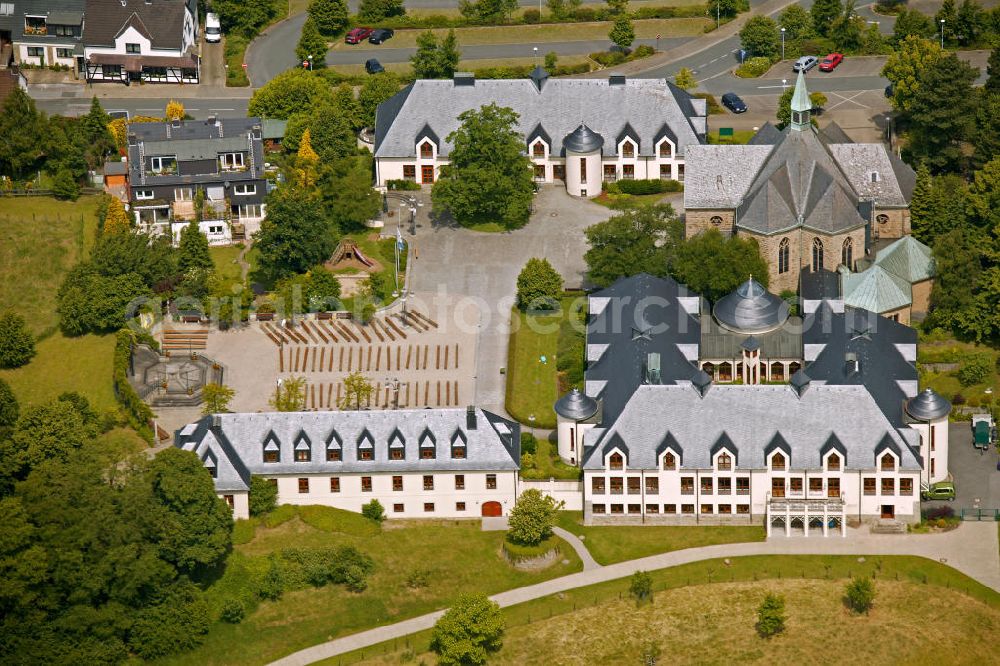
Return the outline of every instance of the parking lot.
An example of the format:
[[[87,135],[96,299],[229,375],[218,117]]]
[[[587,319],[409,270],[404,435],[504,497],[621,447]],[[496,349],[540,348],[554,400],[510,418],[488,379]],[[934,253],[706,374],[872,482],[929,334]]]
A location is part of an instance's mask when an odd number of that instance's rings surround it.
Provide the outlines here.
[[[998,454],[995,447],[984,452],[974,447],[970,422],[966,420],[950,424],[949,437],[949,470],[953,477],[956,488],[956,499],[952,502],[923,502],[924,509],[943,504],[951,505],[958,513],[961,509],[1000,509],[1000,474],[997,470]]]

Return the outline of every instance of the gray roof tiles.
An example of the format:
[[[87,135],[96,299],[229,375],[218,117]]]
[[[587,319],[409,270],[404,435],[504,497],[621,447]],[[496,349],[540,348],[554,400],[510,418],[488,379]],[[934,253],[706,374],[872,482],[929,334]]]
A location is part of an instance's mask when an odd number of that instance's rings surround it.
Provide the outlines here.
[[[700,145],[688,147],[685,156],[684,209],[725,209],[736,208],[741,202],[754,177],[772,150],[772,145]]]
[[[841,167],[855,191],[863,198],[874,198],[878,206],[886,207],[904,207],[908,205],[909,195],[904,192],[897,177],[897,168],[890,159],[886,147],[881,144],[851,144],[830,144],[827,148]],[[876,174],[877,181],[872,182],[872,174]]]

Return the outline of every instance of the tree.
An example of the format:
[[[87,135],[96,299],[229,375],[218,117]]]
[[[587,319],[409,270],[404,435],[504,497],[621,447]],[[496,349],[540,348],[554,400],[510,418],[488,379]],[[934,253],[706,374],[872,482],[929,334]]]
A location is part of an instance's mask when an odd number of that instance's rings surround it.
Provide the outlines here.
[[[165,120],[170,121],[175,121],[183,120],[186,113],[183,103],[173,99],[170,99],[165,108]]]
[[[635,599],[637,606],[648,601],[652,601],[653,590],[652,589],[652,576],[646,571],[639,570],[634,572],[630,580],[630,585],[629,589],[630,595]]]
[[[456,68],[460,57],[457,45],[457,40],[453,30],[449,30],[447,36],[439,42],[434,33],[428,30],[417,36],[417,51],[411,58],[415,78],[422,79],[451,78]]]
[[[72,453],[97,434],[95,424],[87,419],[71,401],[54,400],[49,402],[29,407],[21,412],[9,439],[0,443],[1,476],[23,480],[30,471],[48,462],[64,462],[70,459]]]
[[[752,56],[774,58],[780,53],[781,45],[779,28],[777,23],[769,17],[757,14],[749,19],[739,33],[742,47]]]
[[[289,377],[282,380],[277,387],[274,396],[269,400],[269,404],[278,412],[295,412],[304,410],[306,401],[306,381],[304,377]]]
[[[575,10],[582,4],[582,0],[546,0],[546,5],[555,20],[564,20],[570,17]]]
[[[352,159],[341,160],[322,169],[319,185],[329,219],[343,231],[363,229],[368,221],[376,218],[382,207],[382,197],[372,186],[371,156],[366,154]]]
[[[320,33],[324,36],[336,36],[345,30],[349,21],[348,8],[345,0],[311,0],[308,7],[309,18],[313,20]],[[326,50],[324,43],[323,51],[324,55]]]
[[[356,139],[348,121],[333,104],[318,107],[314,110],[312,119],[309,126],[311,147],[314,149],[321,161],[329,163],[354,154],[356,150]]]
[[[985,93],[992,94],[1000,93],[1000,45],[996,45],[992,50],[987,62],[987,79],[984,85],[983,89]]]
[[[462,15],[470,20],[483,23],[497,23],[504,22],[517,7],[517,0],[459,0],[459,8]]]
[[[259,265],[266,274],[279,278],[295,273],[301,273],[327,260],[335,247],[337,239],[337,228],[327,218],[316,196],[294,187],[282,187],[269,195],[267,215],[255,237],[255,244],[259,251]]]
[[[0,440],[4,439],[4,435],[5,431],[14,426],[18,418],[20,411],[19,405],[15,395],[6,380],[0,379]]]
[[[943,31],[944,40],[951,43],[955,38],[957,26],[957,13],[955,0],[943,0],[942,6],[934,17],[934,24],[937,29]],[[943,28],[942,26],[942,20],[944,23]]]
[[[934,33],[934,26],[930,17],[917,10],[911,10],[904,7],[898,12],[893,29],[893,40],[898,44],[906,40],[906,38],[912,36],[923,39],[932,37]]]
[[[189,650],[200,644],[212,621],[207,603],[199,589],[190,582],[182,581],[167,589],[165,597],[161,603],[143,608],[134,618],[129,631],[129,643],[132,650],[145,660],[150,660],[176,652]]]
[[[971,353],[963,356],[960,368],[957,373],[957,377],[961,385],[966,388],[986,381],[991,375],[995,366],[992,355],[988,353]]]
[[[984,13],[982,8],[976,0],[963,0],[958,10],[957,19],[955,24],[956,30],[956,37],[960,45],[967,46],[977,42],[983,30],[983,19]]]
[[[713,302],[729,293],[751,276],[766,287],[768,283],[768,264],[760,255],[756,239],[736,236],[726,239],[715,229],[711,229],[687,240],[677,248],[675,259],[670,272],[678,281],[687,285],[691,290],[704,296]]]
[[[784,631],[786,618],[785,611],[785,604],[783,596],[768,593],[761,604],[758,608],[758,620],[756,624],[756,629],[759,635],[763,638],[770,638]]]
[[[248,39],[255,37],[263,27],[270,23],[277,13],[277,4],[272,0],[212,0],[211,5],[213,10],[219,14],[222,25],[226,32],[235,32]]]
[[[277,499],[278,491],[277,484],[270,479],[255,475],[251,475],[248,498],[249,512],[251,516],[259,516],[273,511],[277,504]]]
[[[54,197],[61,200],[71,200],[75,201],[79,196],[80,190],[78,180],[69,169],[61,168],[54,174],[52,185],[52,192]]]
[[[482,222],[496,222],[509,229],[522,227],[528,221],[534,189],[530,161],[524,153],[524,137],[517,130],[518,115],[512,109],[491,104],[478,109],[472,109],[459,114],[460,127],[448,136],[447,140],[452,146],[449,164],[441,167],[441,176],[432,191],[432,199],[437,209],[449,212],[460,225],[469,226]]]
[[[543,67],[550,75],[554,74],[557,67],[558,59],[558,54],[554,51],[550,51],[545,54]]]
[[[1000,115],[1000,92],[989,92],[984,89],[981,93],[979,104],[977,105],[972,142],[974,146],[972,161],[973,168],[980,169],[989,161],[1000,155],[1000,123],[995,122]]]
[[[47,122],[45,116],[36,109],[34,101],[20,86],[15,86],[0,108],[0,145],[4,146],[0,153],[0,165],[5,165],[4,172],[14,180],[19,180],[26,169],[32,167],[44,154],[43,148],[46,143],[46,128]]]
[[[551,535],[557,512],[562,508],[563,503],[557,501],[549,495],[542,494],[538,489],[528,489],[518,497],[514,507],[510,513],[506,538],[513,543],[531,546],[537,545],[546,539]]]
[[[235,391],[230,387],[223,384],[213,383],[208,383],[202,389],[202,398],[203,402],[202,413],[206,415],[230,412],[230,404],[235,395]]]
[[[933,255],[936,263],[937,275],[932,287],[931,298],[931,312],[928,318],[932,325],[948,329],[958,329],[960,322],[969,321],[969,314],[975,307],[975,285],[979,284],[982,268],[981,245],[977,242],[978,237],[965,228],[957,227],[936,238],[933,247]]]
[[[299,62],[311,62],[310,69],[319,69],[325,67],[326,61],[327,43],[311,14],[305,21],[295,52]],[[317,1],[313,0],[313,5]],[[342,0],[338,0],[342,5]]]
[[[503,616],[498,605],[483,594],[463,594],[435,624],[430,647],[439,655],[438,663],[442,666],[460,666],[485,664],[490,654],[499,650],[502,646],[502,639],[505,628]]]
[[[555,309],[558,305],[559,297],[562,291],[562,278],[547,259],[532,258],[528,260],[517,279],[517,297],[518,307],[522,310],[548,310]]]
[[[361,119],[361,108],[358,99],[355,98],[354,89],[352,85],[347,83],[343,83],[338,86],[334,92],[334,105],[338,114],[343,117],[352,131],[360,130],[363,126]]]
[[[287,119],[295,113],[305,111],[310,113],[313,108],[333,101],[332,90],[326,81],[312,72],[299,68],[295,68],[282,73],[254,92],[249,102],[248,113],[253,116],[281,119]]]
[[[783,128],[791,123],[791,102],[794,92],[794,88],[786,88],[779,98],[778,107],[776,112],[776,116],[779,126]],[[821,109],[828,101],[826,96],[820,92],[813,92],[809,94],[813,109]],[[811,121],[813,125],[817,125],[815,116],[811,116]]]
[[[839,50],[846,51],[857,51],[862,44],[863,32],[866,25],[865,20],[856,13],[855,9],[854,0],[846,0],[841,14],[834,20],[829,29],[828,36]]]
[[[340,409],[345,410],[354,409],[360,411],[362,403],[367,404],[370,400],[371,396],[375,389],[373,383],[359,371],[348,374],[344,379],[345,392],[340,404]]]
[[[817,34],[824,37],[828,36],[831,27],[833,23],[842,13],[842,4],[841,0],[816,0],[810,9],[813,31]]]
[[[630,17],[626,14],[621,14],[615,20],[609,34],[609,37],[613,43],[625,51],[631,46],[635,39],[635,31]]]
[[[6,369],[20,367],[29,363],[36,353],[34,336],[28,328],[25,319],[20,315],[11,310],[0,313],[0,368]]]
[[[896,51],[888,57],[881,73],[893,84],[892,106],[898,111],[910,112],[915,101],[923,97],[920,81],[924,71],[944,55],[936,42],[914,36],[905,38],[897,47]]]
[[[796,4],[792,4],[787,7],[780,13],[778,22],[781,27],[785,28],[785,38],[792,41],[808,37],[812,32],[812,20],[808,11],[800,5]]]
[[[130,272],[113,277],[105,277],[91,264],[82,264],[70,272],[60,290],[58,310],[60,315],[60,327],[65,335],[74,336],[89,333],[102,333],[120,329],[125,323],[130,304],[151,294],[141,274]]]
[[[909,151],[914,158],[925,160],[933,173],[957,170],[964,160],[962,142],[970,135],[973,125],[976,101],[976,96],[972,86],[978,75],[978,69],[959,59],[955,53],[950,53],[929,64],[920,74],[918,85],[922,93],[912,100],[909,111],[911,140]]]
[[[932,178],[926,163],[922,162],[917,166],[915,184],[912,194],[910,206],[911,228],[913,236],[925,244],[931,244],[933,240],[932,231],[934,208]]]
[[[620,14],[626,11],[628,7],[628,0],[605,0],[606,3],[610,12],[614,15]]]
[[[850,583],[846,586],[845,595],[845,599],[849,608],[856,613],[861,614],[861,613],[868,614],[874,603],[875,595],[875,588],[873,580],[867,577],[853,578]]]
[[[677,247],[683,242],[684,232],[683,224],[670,204],[626,208],[605,221],[586,228],[585,234],[590,247],[584,256],[588,269],[588,281],[600,287],[609,286],[619,278],[641,273],[662,276],[666,274]]]
[[[373,499],[362,506],[362,515],[376,523],[382,523],[385,519],[385,510],[381,503],[376,499]]]
[[[88,153],[94,157],[92,166],[96,166],[108,155],[115,151],[115,143],[108,126],[111,119],[104,111],[95,95],[92,99],[90,110],[80,120],[81,129],[88,145]]]
[[[189,222],[181,232],[180,236],[178,258],[178,269],[183,273],[193,269],[201,269],[212,271],[215,267],[209,251],[208,239],[200,230],[197,222]]]
[[[985,231],[992,233],[994,239],[1000,239],[1000,154],[984,165],[982,169],[973,173],[973,179],[968,189],[967,206],[968,220]]]
[[[698,84],[694,77],[694,76],[690,69],[686,67],[682,67],[675,76],[675,84],[680,88],[684,90],[690,90],[696,88]]]
[[[373,22],[378,22],[388,18],[405,15],[405,9],[403,0],[361,0],[358,12],[359,18],[364,21]]]
[[[742,7],[747,6],[740,0],[710,0],[707,4],[707,14],[712,17],[718,16],[720,17],[735,17],[739,12]]]
[[[400,92],[400,81],[397,75],[390,72],[384,72],[368,77],[359,91],[360,119],[362,125],[368,127],[374,127],[376,111],[378,106]]]
[[[131,219],[124,206],[123,202],[117,198],[111,198],[108,204],[107,212],[101,232],[104,234],[123,234],[131,231]]]

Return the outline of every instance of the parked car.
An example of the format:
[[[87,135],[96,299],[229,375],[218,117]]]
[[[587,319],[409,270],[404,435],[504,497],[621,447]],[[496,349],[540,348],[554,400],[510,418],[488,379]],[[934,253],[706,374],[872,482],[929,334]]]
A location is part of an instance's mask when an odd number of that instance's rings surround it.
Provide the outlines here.
[[[819,63],[819,70],[827,72],[833,71],[844,59],[843,55],[839,53],[830,53]]]
[[[373,33],[373,29],[369,27],[354,27],[345,35],[345,42],[348,44],[357,44],[365,40]]]
[[[365,69],[368,74],[375,74],[385,72],[384,68],[377,59],[368,59],[365,63]]]
[[[221,41],[222,33],[220,20],[218,14],[209,12],[206,16],[205,25],[205,41],[211,43],[216,43]]]
[[[956,493],[954,483],[950,481],[944,481],[932,484],[921,492],[921,498],[924,500],[943,500],[954,501]]]
[[[106,112],[109,117],[113,120],[118,119],[125,119],[127,122],[130,118],[128,110],[110,110]]]
[[[742,99],[734,93],[728,92],[722,95],[721,100],[722,104],[734,113],[743,113],[747,111],[748,107]]]
[[[818,59],[814,56],[803,56],[797,59],[793,65],[793,71],[798,72],[800,71],[807,72],[818,64]]]
[[[369,43],[374,44],[380,44],[387,40],[392,38],[395,30],[383,28],[379,28],[374,30],[368,38]]]
[[[890,84],[886,86],[884,90],[884,94],[886,98],[892,98],[894,94],[894,84],[890,83]]]
[[[971,420],[974,437],[974,447],[985,451],[989,449],[991,445],[995,443],[996,437],[996,432],[995,425],[991,416],[988,412],[983,414],[973,414]]]

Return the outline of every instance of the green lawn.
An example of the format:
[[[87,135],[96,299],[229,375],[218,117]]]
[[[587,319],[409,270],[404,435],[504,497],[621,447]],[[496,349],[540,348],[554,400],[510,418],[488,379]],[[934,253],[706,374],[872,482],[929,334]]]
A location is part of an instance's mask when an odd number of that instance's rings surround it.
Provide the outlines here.
[[[226,246],[210,247],[209,251],[215,266],[216,275],[226,284],[239,284],[241,280],[241,268],[237,260],[244,248],[238,244],[231,246]]]
[[[556,356],[559,325],[568,309],[564,307],[559,314],[548,316],[536,316],[522,312],[515,307],[512,311],[512,330],[509,343],[505,408],[512,417],[523,424],[550,430],[557,425],[553,405],[557,398],[557,373]]]
[[[285,523],[269,528],[258,525],[255,539],[235,547],[234,558],[262,558],[285,547],[327,547],[345,544],[353,545],[376,560],[376,569],[365,592],[356,595],[337,585],[287,592],[278,602],[265,602],[239,625],[215,623],[200,649],[162,662],[172,664],[264,664],[296,650],[337,637],[448,607],[460,593],[475,591],[490,594],[579,571],[582,567],[573,550],[564,544],[563,551],[569,564],[558,563],[542,572],[516,571],[501,558],[502,532],[482,532],[478,521],[388,521],[380,531],[367,527],[357,516],[322,507],[287,511]],[[428,586],[415,589],[406,586],[407,577],[417,569],[427,571]]]
[[[579,467],[568,465],[559,458],[556,444],[545,437],[534,438],[530,433],[522,432],[522,452],[527,438],[532,437],[536,442],[536,449],[534,454],[522,454],[521,469],[520,474],[522,479],[545,480],[552,478],[564,480],[579,480],[582,472]]]
[[[562,511],[558,517],[558,525],[584,539],[585,545],[594,558],[601,564],[610,564],[665,552],[719,544],[759,541],[766,539],[764,526],[661,526],[657,525],[639,526],[582,526],[582,512],[576,511]]]
[[[943,396],[954,401],[955,396],[959,395],[964,404],[974,409],[996,407],[998,402],[997,392],[1000,392],[1000,375],[997,364],[1000,353],[994,348],[980,344],[962,342],[949,338],[943,338],[934,334],[921,336],[918,357],[918,364],[941,363],[958,363],[960,368],[964,359],[971,355],[987,355],[990,360],[990,372],[984,380],[970,386],[961,386],[956,371],[948,372],[933,372],[921,367],[920,378],[921,389],[930,387]],[[992,397],[985,391],[991,388],[994,392]]]
[[[68,338],[57,332],[37,343],[35,358],[27,365],[17,369],[0,371],[0,377],[9,383],[22,406],[46,402],[67,391],[76,391],[88,398],[93,406],[100,411],[117,408],[112,386],[112,361],[115,343],[115,335],[87,335],[74,338]]]
[[[93,243],[97,222],[96,213],[99,197],[89,195],[74,202],[62,202],[49,197],[0,197],[0,310],[9,307],[25,316],[32,331],[37,335],[48,333],[56,328],[58,321],[56,310],[58,289],[69,269],[88,253]]]
[[[740,144],[747,144],[756,133],[752,130],[734,130],[732,136],[720,137],[718,128],[709,132],[707,136],[707,140],[709,144],[727,144],[731,145]]]

